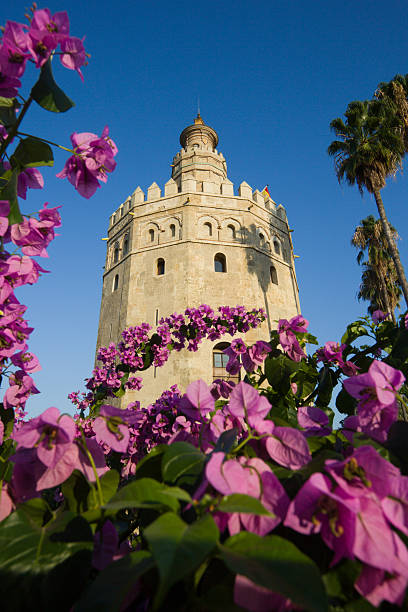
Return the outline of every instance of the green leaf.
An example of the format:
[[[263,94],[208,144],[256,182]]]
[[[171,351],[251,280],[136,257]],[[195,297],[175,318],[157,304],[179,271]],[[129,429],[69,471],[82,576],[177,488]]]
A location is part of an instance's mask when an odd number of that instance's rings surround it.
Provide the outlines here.
[[[58,611],[68,612],[79,595],[89,575],[93,545],[92,533],[88,524],[80,517],[68,512],[63,513],[55,520],[41,527],[22,510],[16,510],[0,524],[0,592],[2,612],[14,612],[18,610],[30,610],[34,602],[37,610],[53,610],[58,600]]]
[[[161,480],[161,466],[162,456],[167,449],[168,449],[168,445],[162,444],[155,447],[137,463],[136,472],[136,479],[140,478],[149,477],[159,481]]]
[[[88,499],[91,489],[90,485],[83,474],[78,470],[74,470],[71,475],[61,486],[61,490],[64,497],[67,508],[72,512],[79,514],[88,510]]]
[[[48,144],[37,138],[32,137],[28,137],[22,140],[21,140],[10,160],[12,167],[21,168],[27,168],[41,166],[53,166],[54,161],[52,149]]]
[[[116,612],[121,609],[126,598],[141,576],[154,567],[154,561],[151,555],[148,551],[136,551],[111,564],[101,572],[91,584],[74,608],[74,612]]]
[[[120,477],[119,472],[113,469],[108,470],[100,479],[100,483],[102,491],[102,494],[104,501],[109,501],[113,497],[116,492],[118,488]]]
[[[356,407],[357,403],[355,399],[351,396],[349,394],[343,387],[336,398],[336,406],[340,413],[350,415],[348,416],[355,414]]]
[[[159,510],[165,508],[169,508],[175,512],[179,509],[179,500],[190,502],[191,498],[186,491],[175,487],[169,487],[150,478],[141,478],[143,479],[135,480],[121,488],[103,508],[110,510],[118,510],[128,508],[149,508]]]
[[[357,321],[352,323],[347,326],[346,331],[343,335],[341,339],[341,344],[350,344],[359,337],[368,335],[366,327]]]
[[[297,605],[311,612],[325,612],[329,609],[325,591],[318,568],[311,559],[298,550],[290,541],[276,536],[270,536],[260,537],[252,533],[242,532],[227,540],[220,548],[221,557],[229,569],[235,572],[246,576],[257,584],[288,597]]]
[[[217,511],[220,511],[230,513],[238,512],[243,513],[249,513],[259,515],[275,516],[269,512],[257,498],[244,494],[232,494],[223,498],[217,507]]]
[[[160,582],[155,598],[154,609],[159,609],[168,590],[172,585],[194,572],[214,549],[217,543],[219,532],[211,516],[207,514],[197,521],[189,525],[173,513],[166,513],[148,526],[144,531],[144,535],[147,540],[159,570]]]
[[[179,484],[182,486],[185,484],[191,484],[195,482],[202,471],[205,459],[205,456],[194,446],[186,442],[176,442],[169,445],[162,458],[162,474],[165,481],[170,483],[174,483],[180,480]]]
[[[53,76],[51,66],[51,58],[42,66],[39,79],[33,87],[31,91],[31,97],[43,108],[52,112],[65,112],[74,106],[74,102],[62,91],[56,83]]]
[[[6,130],[14,125],[16,121],[16,112],[22,105],[14,98],[8,98],[0,97],[0,122],[6,129]]]
[[[19,506],[19,511],[25,514],[30,521],[35,524],[39,527],[42,527],[48,523],[52,518],[52,514],[49,507],[47,503],[44,499],[40,498],[34,498],[24,503]]]
[[[386,361],[388,362],[389,360],[396,359],[404,361],[408,358],[408,329],[401,329],[398,334],[395,343],[389,356]]]
[[[4,405],[0,403],[0,418],[3,423],[4,427],[4,438],[8,438],[13,431],[14,423],[14,412],[12,408],[4,409]]]
[[[19,172],[16,170],[6,173],[3,178],[7,177],[7,183],[0,190],[0,200],[8,200],[10,204],[10,212],[8,216],[9,224],[21,223],[23,220],[19,207],[17,196],[17,181]]]

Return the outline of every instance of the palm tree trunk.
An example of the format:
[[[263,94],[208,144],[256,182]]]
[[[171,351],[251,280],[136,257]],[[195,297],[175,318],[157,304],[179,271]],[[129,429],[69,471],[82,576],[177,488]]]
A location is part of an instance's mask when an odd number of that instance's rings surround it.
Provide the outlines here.
[[[392,237],[380,192],[380,190],[375,190],[374,195],[377,207],[390,253],[394,263],[397,273],[399,282],[408,308],[408,284],[400,258],[399,252],[395,242]]]

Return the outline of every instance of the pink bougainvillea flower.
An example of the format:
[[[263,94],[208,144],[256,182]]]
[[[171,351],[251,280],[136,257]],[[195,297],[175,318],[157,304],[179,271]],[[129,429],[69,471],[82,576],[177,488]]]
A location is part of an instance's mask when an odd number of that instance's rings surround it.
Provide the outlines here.
[[[99,181],[107,182],[107,173],[112,172],[116,168],[116,163],[113,159],[117,152],[117,147],[110,137],[108,128],[106,125],[100,137],[92,133],[72,133],[71,140],[75,154],[67,160],[63,169],[57,176],[59,178],[68,178],[69,182],[74,186],[83,197],[90,198],[100,186]]]
[[[339,461],[331,459],[325,462],[325,470],[347,494],[353,497],[359,497],[363,495],[368,495],[372,492],[380,499],[384,498],[396,491],[401,478],[400,471],[395,466],[385,459],[381,457],[377,450],[368,445],[355,449],[352,454],[343,461]]]
[[[15,77],[11,77],[4,73],[4,72],[0,64],[0,96],[7,98],[13,98],[18,95],[18,91],[21,86],[21,81]]]
[[[26,448],[35,448],[39,460],[47,467],[54,467],[65,453],[75,438],[76,428],[73,419],[67,415],[61,415],[57,408],[51,407],[39,416],[23,424],[13,436],[19,447]]]
[[[61,62],[66,68],[77,71],[83,82],[84,78],[80,68],[86,64],[86,55],[82,39],[75,37],[70,37],[65,39],[60,43],[62,54],[60,57]]]
[[[34,12],[30,27],[28,31],[27,47],[33,58],[37,67],[41,67],[48,59],[52,51],[57,48],[58,44],[66,39],[69,35],[69,20],[66,11],[55,13],[53,16],[47,7]]]
[[[107,520],[103,525],[102,529],[97,531],[94,537],[94,548],[92,560],[92,566],[101,571],[107,567],[111,562],[119,559],[132,551],[126,539],[119,546],[119,537],[115,527],[111,521]]]
[[[306,355],[300,345],[295,333],[306,333],[309,322],[300,315],[298,315],[289,320],[283,319],[279,320],[278,325],[278,329],[279,341],[282,347],[283,351],[287,354],[289,358],[297,362],[299,362],[302,358],[306,358]]]
[[[270,344],[263,341],[257,341],[255,344],[247,348],[246,352],[242,356],[242,363],[245,370],[250,373],[254,371],[256,367],[262,365],[268,353],[272,350]]]
[[[201,415],[206,415],[210,412],[214,410],[215,402],[213,397],[211,393],[211,389],[203,380],[199,379],[200,380],[195,381],[188,386],[186,390],[186,396],[190,403],[199,411]]]
[[[31,394],[38,394],[39,390],[35,387],[33,379],[22,370],[17,370],[14,374],[10,375],[9,380],[10,387],[7,389],[3,399],[4,406],[6,409],[16,407],[24,407],[25,404],[28,398]]]
[[[229,413],[236,417],[247,419],[249,424],[253,426],[260,420],[264,419],[271,409],[271,405],[266,397],[260,395],[256,389],[250,385],[244,382],[241,382],[236,385],[231,393],[227,409]]]
[[[397,480],[393,479],[391,483],[391,490],[389,496],[381,500],[382,509],[388,521],[408,537],[408,476],[400,476]]]
[[[215,400],[217,400],[221,397],[228,399],[232,391],[235,386],[235,382],[231,381],[226,381],[221,379],[217,379],[213,381],[213,382],[210,388],[212,394]]]
[[[336,552],[333,564],[344,557],[352,558],[355,539],[355,528],[357,513],[360,508],[359,500],[348,496],[342,491],[337,492],[332,490],[331,482],[329,478],[320,473],[314,473],[301,488],[294,499],[290,504],[284,524],[301,533],[307,534],[320,533],[327,546]]]
[[[20,352],[11,356],[11,360],[14,365],[28,373],[32,373],[41,370],[41,367],[38,359],[33,353],[27,352]]]
[[[129,425],[135,424],[143,418],[141,414],[131,409],[121,409],[107,404],[100,406],[99,416],[93,421],[93,428],[97,442],[109,445],[111,449],[120,452],[125,452],[127,448],[129,439]]]
[[[0,490],[0,521],[7,517],[12,511],[14,507],[13,501],[9,494],[8,486],[4,484]]]
[[[243,525],[247,530],[262,536],[268,533],[282,521],[285,516],[289,503],[289,499],[284,489],[279,481],[267,464],[257,458],[247,459],[243,457],[224,461],[225,457],[224,453],[214,453],[206,466],[206,479],[215,489],[224,495],[236,493],[246,494],[259,499],[266,509],[271,512],[271,516],[264,515],[260,516],[248,513],[238,513],[228,514],[227,521],[218,513],[215,519],[221,519],[220,527],[227,524],[231,535],[238,533]]]
[[[370,366],[367,373],[351,377],[343,381],[343,385],[348,393],[359,400],[361,405],[368,407],[372,407],[389,406],[395,404],[395,396],[405,380],[405,378],[401,371],[397,370],[385,363],[380,361],[374,360]]]
[[[8,201],[6,201],[0,200],[0,236],[4,236],[9,226],[8,220],[8,216],[10,211],[10,205]]]
[[[299,469],[308,463],[311,459],[311,454],[304,434],[298,430],[290,427],[277,427],[275,426],[266,439],[265,443],[266,449],[271,458],[278,463],[283,466],[293,470]],[[257,425],[257,430],[260,434],[266,432],[262,426]]]
[[[380,569],[365,564],[354,586],[358,592],[376,608],[380,606],[381,602],[385,600],[402,608],[408,581],[407,575],[395,574],[390,574]],[[407,568],[408,566],[408,560],[405,546],[402,544],[401,553],[405,555],[405,562]],[[402,552],[403,548],[405,553]]]
[[[316,406],[306,406],[304,407],[299,407],[297,417],[299,426],[305,430],[303,434],[307,437],[312,436],[325,436],[331,434],[331,429],[329,426],[329,419],[326,413]]]
[[[19,196],[25,200],[27,191],[28,188],[33,189],[42,189],[44,186],[44,180],[42,175],[37,168],[26,168],[19,173],[18,177],[17,192]]]
[[[0,64],[5,73],[12,77],[21,77],[25,70],[27,60],[29,56],[27,49],[28,36],[24,25],[13,21],[7,21],[4,29],[1,48],[0,49]]]

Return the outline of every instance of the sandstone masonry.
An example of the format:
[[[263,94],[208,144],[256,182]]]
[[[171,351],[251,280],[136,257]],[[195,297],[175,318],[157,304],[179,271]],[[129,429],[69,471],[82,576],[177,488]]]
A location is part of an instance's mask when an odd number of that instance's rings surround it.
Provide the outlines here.
[[[216,309],[220,305],[243,305],[248,309],[264,307],[268,318],[261,328],[249,332],[244,336],[248,344],[260,339],[267,340],[277,318],[291,318],[300,312],[291,236],[284,207],[242,181],[236,195],[232,182],[228,179],[226,162],[222,154],[217,151],[218,134],[198,116],[193,124],[184,129],[180,136],[181,151],[173,158],[172,176],[164,186],[164,194],[155,182],[147,189],[147,198],[139,186],[111,216],[109,225],[97,347],[120,341],[120,332],[126,327],[146,322],[155,327],[163,316],[205,303]],[[213,353],[219,342],[205,341],[196,352],[173,353],[163,368],[151,368],[142,374],[144,385],[140,392],[128,392],[121,402],[123,406],[136,399],[146,405],[158,397],[162,391],[177,383],[182,390],[192,381],[201,378],[210,383],[215,375]]]

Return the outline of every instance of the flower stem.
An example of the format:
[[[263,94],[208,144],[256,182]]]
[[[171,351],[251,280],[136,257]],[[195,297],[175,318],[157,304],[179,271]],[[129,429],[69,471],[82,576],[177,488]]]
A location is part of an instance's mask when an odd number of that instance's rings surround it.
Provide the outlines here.
[[[30,95],[26,102],[25,102],[23,106],[16,122],[12,127],[9,132],[7,137],[2,144],[0,148],[0,159],[3,155],[3,154],[12,140],[13,140],[24,117],[33,99]]]
[[[98,495],[100,507],[104,504],[103,494],[101,486],[99,477],[97,473],[96,466],[93,458],[86,444],[86,439],[83,431],[81,431],[82,437],[82,443],[81,445],[85,453],[88,458],[92,468],[95,478]]]
[[[19,136],[23,136],[32,138],[46,143],[52,145],[61,149],[69,152],[73,154],[76,152],[71,149],[49,140],[42,137],[40,137],[18,131],[17,135]]]

